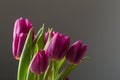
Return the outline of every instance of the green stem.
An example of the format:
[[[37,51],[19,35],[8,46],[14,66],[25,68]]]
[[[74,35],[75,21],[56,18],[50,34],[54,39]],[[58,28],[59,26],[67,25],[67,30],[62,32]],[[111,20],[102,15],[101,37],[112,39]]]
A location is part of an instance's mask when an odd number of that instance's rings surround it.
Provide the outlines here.
[[[43,75],[43,73],[38,76],[39,78],[39,80],[43,80],[44,73]]]
[[[85,62],[90,58],[87,56],[83,58],[79,64],[71,64],[69,63],[65,69],[60,73],[56,79],[57,80],[65,80],[65,78],[69,75],[72,70],[76,68],[76,67],[84,62]]]
[[[26,76],[26,80],[34,80],[36,77],[36,75],[29,70],[31,69],[29,69]]]
[[[54,61],[51,61],[52,67],[51,71],[52,73],[52,80],[56,80],[54,79],[55,77],[55,72]]]
[[[64,73],[60,76],[62,76],[61,79],[62,80],[64,80],[67,76],[70,71],[71,67],[71,65],[68,65],[63,72]]]
[[[37,80],[39,80],[39,75],[37,75]]]
[[[35,80],[37,80],[37,75],[35,75]]]

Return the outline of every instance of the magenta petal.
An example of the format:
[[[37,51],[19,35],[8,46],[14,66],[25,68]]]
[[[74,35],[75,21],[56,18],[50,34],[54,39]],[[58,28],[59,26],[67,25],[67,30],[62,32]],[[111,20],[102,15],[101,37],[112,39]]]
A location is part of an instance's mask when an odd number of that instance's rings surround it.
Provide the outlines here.
[[[86,43],[84,46],[83,44],[83,46],[80,50],[78,55],[77,53],[76,59],[73,60],[77,63],[79,63],[81,59],[82,59],[85,54],[85,52],[86,52],[88,47]]]
[[[24,18],[20,18],[18,22],[17,34],[20,35],[20,33],[27,33],[26,29],[27,29],[26,25],[25,20]]]
[[[48,39],[49,33],[47,31],[44,35],[44,43],[45,45]]]
[[[19,36],[18,38],[17,34],[13,40],[12,47],[13,51],[12,49],[13,53],[13,55],[16,59],[17,54],[17,50],[18,46]]]
[[[27,28],[27,32],[29,32],[29,31],[32,27],[33,26],[30,21],[31,20],[27,19],[25,20]]]
[[[21,17],[20,19],[17,19],[14,25],[13,38],[14,38],[16,34],[19,35],[21,34],[19,33],[28,33],[30,29],[31,27],[32,29],[32,25],[28,19],[25,20],[25,19]]]
[[[13,40],[15,38],[16,34],[17,31],[18,33],[17,29],[18,27],[18,23],[19,19],[18,18],[15,22],[14,26],[13,35]]]
[[[16,57],[19,58],[20,58],[23,48],[27,35],[28,34],[21,33],[19,37],[18,46],[17,53]]]
[[[47,68],[48,64],[48,58],[46,54],[45,55],[45,51],[40,50],[43,52],[40,53],[42,57],[41,58],[41,72],[44,73]]]

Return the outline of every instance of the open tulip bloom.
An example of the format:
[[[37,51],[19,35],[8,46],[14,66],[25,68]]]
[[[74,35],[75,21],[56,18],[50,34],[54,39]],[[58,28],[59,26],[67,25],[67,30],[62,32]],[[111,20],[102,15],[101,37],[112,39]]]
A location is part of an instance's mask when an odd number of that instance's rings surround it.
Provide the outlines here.
[[[35,35],[33,26],[29,20],[28,19],[20,18],[18,19],[17,19],[14,26],[13,35],[12,49],[14,58],[19,61],[18,69],[17,80],[70,80],[69,75],[77,66],[84,62],[88,59],[88,57],[84,57],[88,47],[87,44],[83,44],[81,40],[78,40],[75,42],[70,46],[70,38],[68,35],[62,34],[58,32],[54,31],[51,30],[53,29],[48,29],[48,30],[46,33],[44,30],[44,23],[42,26],[39,30],[37,34]],[[66,59],[67,63],[68,61],[67,66],[60,70],[61,67],[64,63]]]

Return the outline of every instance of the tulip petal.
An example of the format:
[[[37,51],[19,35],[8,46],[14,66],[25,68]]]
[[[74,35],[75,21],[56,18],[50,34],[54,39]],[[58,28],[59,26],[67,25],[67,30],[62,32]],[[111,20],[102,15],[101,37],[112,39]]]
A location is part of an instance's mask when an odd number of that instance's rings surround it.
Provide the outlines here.
[[[17,53],[18,45],[19,37],[16,35],[14,40],[13,41],[12,47],[13,51],[13,56],[17,59],[16,55],[17,57]]]
[[[23,48],[27,35],[28,34],[21,33],[19,37],[18,44],[17,55],[15,55],[19,58],[20,58]]]

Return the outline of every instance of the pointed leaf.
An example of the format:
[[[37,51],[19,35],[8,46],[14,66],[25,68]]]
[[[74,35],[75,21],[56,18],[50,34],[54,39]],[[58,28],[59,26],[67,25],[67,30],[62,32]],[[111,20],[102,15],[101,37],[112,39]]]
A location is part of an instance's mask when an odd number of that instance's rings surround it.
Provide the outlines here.
[[[36,43],[39,51],[42,47],[43,50],[44,44],[44,25],[43,25],[40,30],[40,33],[39,33]]]
[[[34,41],[36,44],[36,42],[41,34],[42,31],[43,33],[44,27],[44,23],[37,33],[36,37]]]
[[[65,57],[60,60],[55,62],[55,67],[58,71],[60,69],[65,60]]]
[[[28,69],[27,77],[26,75],[26,80],[35,80],[36,75],[29,70]]]
[[[54,62],[55,66],[55,79],[58,75],[58,73],[65,60],[65,56],[64,58],[58,61],[56,61]]]

